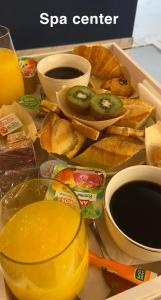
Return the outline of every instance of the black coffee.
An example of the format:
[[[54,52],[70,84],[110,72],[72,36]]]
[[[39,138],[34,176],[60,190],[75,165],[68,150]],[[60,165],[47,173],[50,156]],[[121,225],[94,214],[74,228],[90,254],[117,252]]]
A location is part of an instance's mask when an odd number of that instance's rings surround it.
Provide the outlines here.
[[[52,78],[59,79],[70,79],[78,77],[84,74],[83,73],[83,72],[78,69],[70,67],[57,67],[59,68],[54,68],[46,72],[45,75]]]
[[[150,247],[157,248],[161,248],[161,185],[154,183],[146,181],[134,181],[125,184],[116,190],[112,197],[110,204],[110,210],[114,220],[119,228],[128,236],[137,242]]]

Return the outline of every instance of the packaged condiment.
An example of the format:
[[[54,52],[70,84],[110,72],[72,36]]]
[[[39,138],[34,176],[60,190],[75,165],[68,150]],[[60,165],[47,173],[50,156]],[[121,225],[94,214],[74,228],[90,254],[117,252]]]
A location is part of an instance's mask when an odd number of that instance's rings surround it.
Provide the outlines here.
[[[3,136],[5,136],[17,130],[23,126],[22,122],[19,119],[15,114],[10,114],[0,119],[0,134]]]
[[[2,137],[1,139],[0,137],[0,198],[12,187],[17,184],[25,180],[33,178],[37,178],[39,175],[39,168],[37,167],[37,163],[36,154],[33,143],[30,139],[26,139],[22,141],[18,141],[13,143],[7,143],[7,141],[6,137]],[[16,134],[19,133],[18,131]]]
[[[36,156],[33,144],[31,140],[29,139],[24,140],[13,143],[7,143],[6,139],[2,138],[0,141],[0,172],[8,170],[12,170],[24,168],[28,168],[35,167],[37,164],[36,160]]]
[[[28,94],[21,96],[18,101],[20,105],[28,111],[33,118],[35,118],[39,111],[40,105],[40,99],[37,97],[31,94]]]
[[[106,174],[103,170],[97,169],[93,169],[89,168],[58,163],[55,166],[51,175],[51,177],[56,179],[64,183],[70,187],[76,194],[78,198],[81,205],[83,217],[90,219],[97,218],[101,215],[103,207],[104,193]]]
[[[17,142],[27,139],[27,138],[26,134],[24,130],[23,130],[13,133],[7,135],[7,143],[11,144]]]
[[[25,93],[32,93],[36,90],[37,82],[37,71],[36,73],[37,62],[34,60],[30,58],[24,57],[20,57],[19,60],[19,64],[23,78],[24,81]]]

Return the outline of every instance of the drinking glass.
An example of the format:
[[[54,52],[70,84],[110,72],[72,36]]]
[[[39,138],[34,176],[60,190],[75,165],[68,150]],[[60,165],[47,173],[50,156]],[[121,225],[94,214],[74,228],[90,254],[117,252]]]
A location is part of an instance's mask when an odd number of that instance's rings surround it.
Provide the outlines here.
[[[0,25],[0,106],[4,104],[10,104],[15,101],[17,101],[20,96],[24,94],[24,87],[23,80],[19,66],[17,57],[14,48],[10,34],[9,29],[5,27]]]
[[[86,231],[78,199],[71,189],[64,184],[56,180],[46,179],[32,179],[32,180],[21,183],[13,188],[2,198],[1,205],[0,256],[1,268],[5,279],[9,287],[15,296],[20,300],[68,300],[75,299],[82,287],[86,277],[88,266],[88,248]],[[4,239],[6,244],[10,238],[12,246],[9,250],[9,254],[2,250],[2,234],[10,222],[10,230],[5,231]],[[23,223],[19,222],[15,225],[13,221],[21,212]],[[59,239],[63,232],[64,239],[68,236],[68,243],[61,249],[63,239]],[[56,248],[53,255],[50,248],[52,241],[57,238],[58,240],[54,247]],[[41,259],[40,251],[44,251],[51,254],[46,259]],[[27,214],[23,216],[24,209],[28,209],[33,214],[33,218],[29,218]],[[55,225],[54,230],[50,222],[52,213],[54,213],[55,219],[54,223]],[[37,249],[37,243],[40,238],[44,240],[40,250]],[[64,224],[64,219],[69,219],[68,232]],[[16,247],[12,239],[15,241],[15,234],[17,235],[18,247]],[[28,254],[25,261],[23,258],[24,252]],[[15,233],[15,226],[18,226],[18,231]],[[31,254],[35,256],[31,261]],[[69,214],[73,216],[70,221]],[[20,239],[23,239],[21,247]],[[63,210],[64,215],[60,211],[59,209]],[[65,216],[61,219],[59,215]],[[39,204],[39,209],[35,205]],[[22,225],[28,221],[27,225]],[[69,230],[71,225],[72,231]],[[54,204],[53,208],[50,206]]]

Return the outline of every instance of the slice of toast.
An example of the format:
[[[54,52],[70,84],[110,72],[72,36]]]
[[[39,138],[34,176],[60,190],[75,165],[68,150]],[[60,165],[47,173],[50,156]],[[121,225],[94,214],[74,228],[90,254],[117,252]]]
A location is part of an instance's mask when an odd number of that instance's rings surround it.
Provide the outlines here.
[[[110,126],[108,128],[107,126],[106,133],[108,134],[117,135],[126,136],[130,136],[138,138],[143,137],[144,137],[145,133],[145,130],[141,129],[135,129],[127,127]]]
[[[137,129],[140,128],[145,125],[146,122],[150,116],[151,116],[155,109],[155,107],[151,104],[141,99],[137,99],[125,98],[122,100],[124,107],[127,111],[127,112],[123,117],[123,118],[116,122],[115,125],[121,127],[128,127]]]
[[[75,119],[72,119],[72,126],[80,133],[84,136],[92,140],[97,140],[99,136],[100,132],[99,130],[98,132],[98,130],[91,127],[87,125],[82,123]]]
[[[86,149],[84,152],[77,156],[72,159],[73,162],[79,165],[82,165],[90,167],[97,167],[107,169],[111,169],[119,166],[131,158],[138,152],[144,149],[144,145],[140,140],[128,137],[120,136],[110,136],[112,137],[107,137],[95,143]]]
[[[45,99],[44,99],[42,100],[41,101],[41,106],[46,109],[50,111],[54,112],[58,114],[60,114],[61,111],[60,110],[57,104],[54,103]]]

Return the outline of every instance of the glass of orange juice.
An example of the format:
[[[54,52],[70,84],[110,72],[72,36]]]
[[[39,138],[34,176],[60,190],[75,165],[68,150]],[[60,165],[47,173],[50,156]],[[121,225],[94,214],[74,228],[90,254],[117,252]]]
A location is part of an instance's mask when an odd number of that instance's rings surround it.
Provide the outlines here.
[[[75,299],[83,285],[87,274],[88,264],[88,247],[87,238],[84,221],[83,222],[80,206],[76,196],[66,185],[56,180],[44,179],[34,179],[20,184],[14,187],[3,197],[1,202],[0,255],[1,268],[5,279],[9,287],[15,296],[20,300],[68,300]]]
[[[17,57],[14,48],[9,31],[9,29],[5,27],[0,25],[0,106],[4,104],[10,104],[15,101],[17,101],[20,96],[24,94],[24,87],[23,80],[19,66]]]

